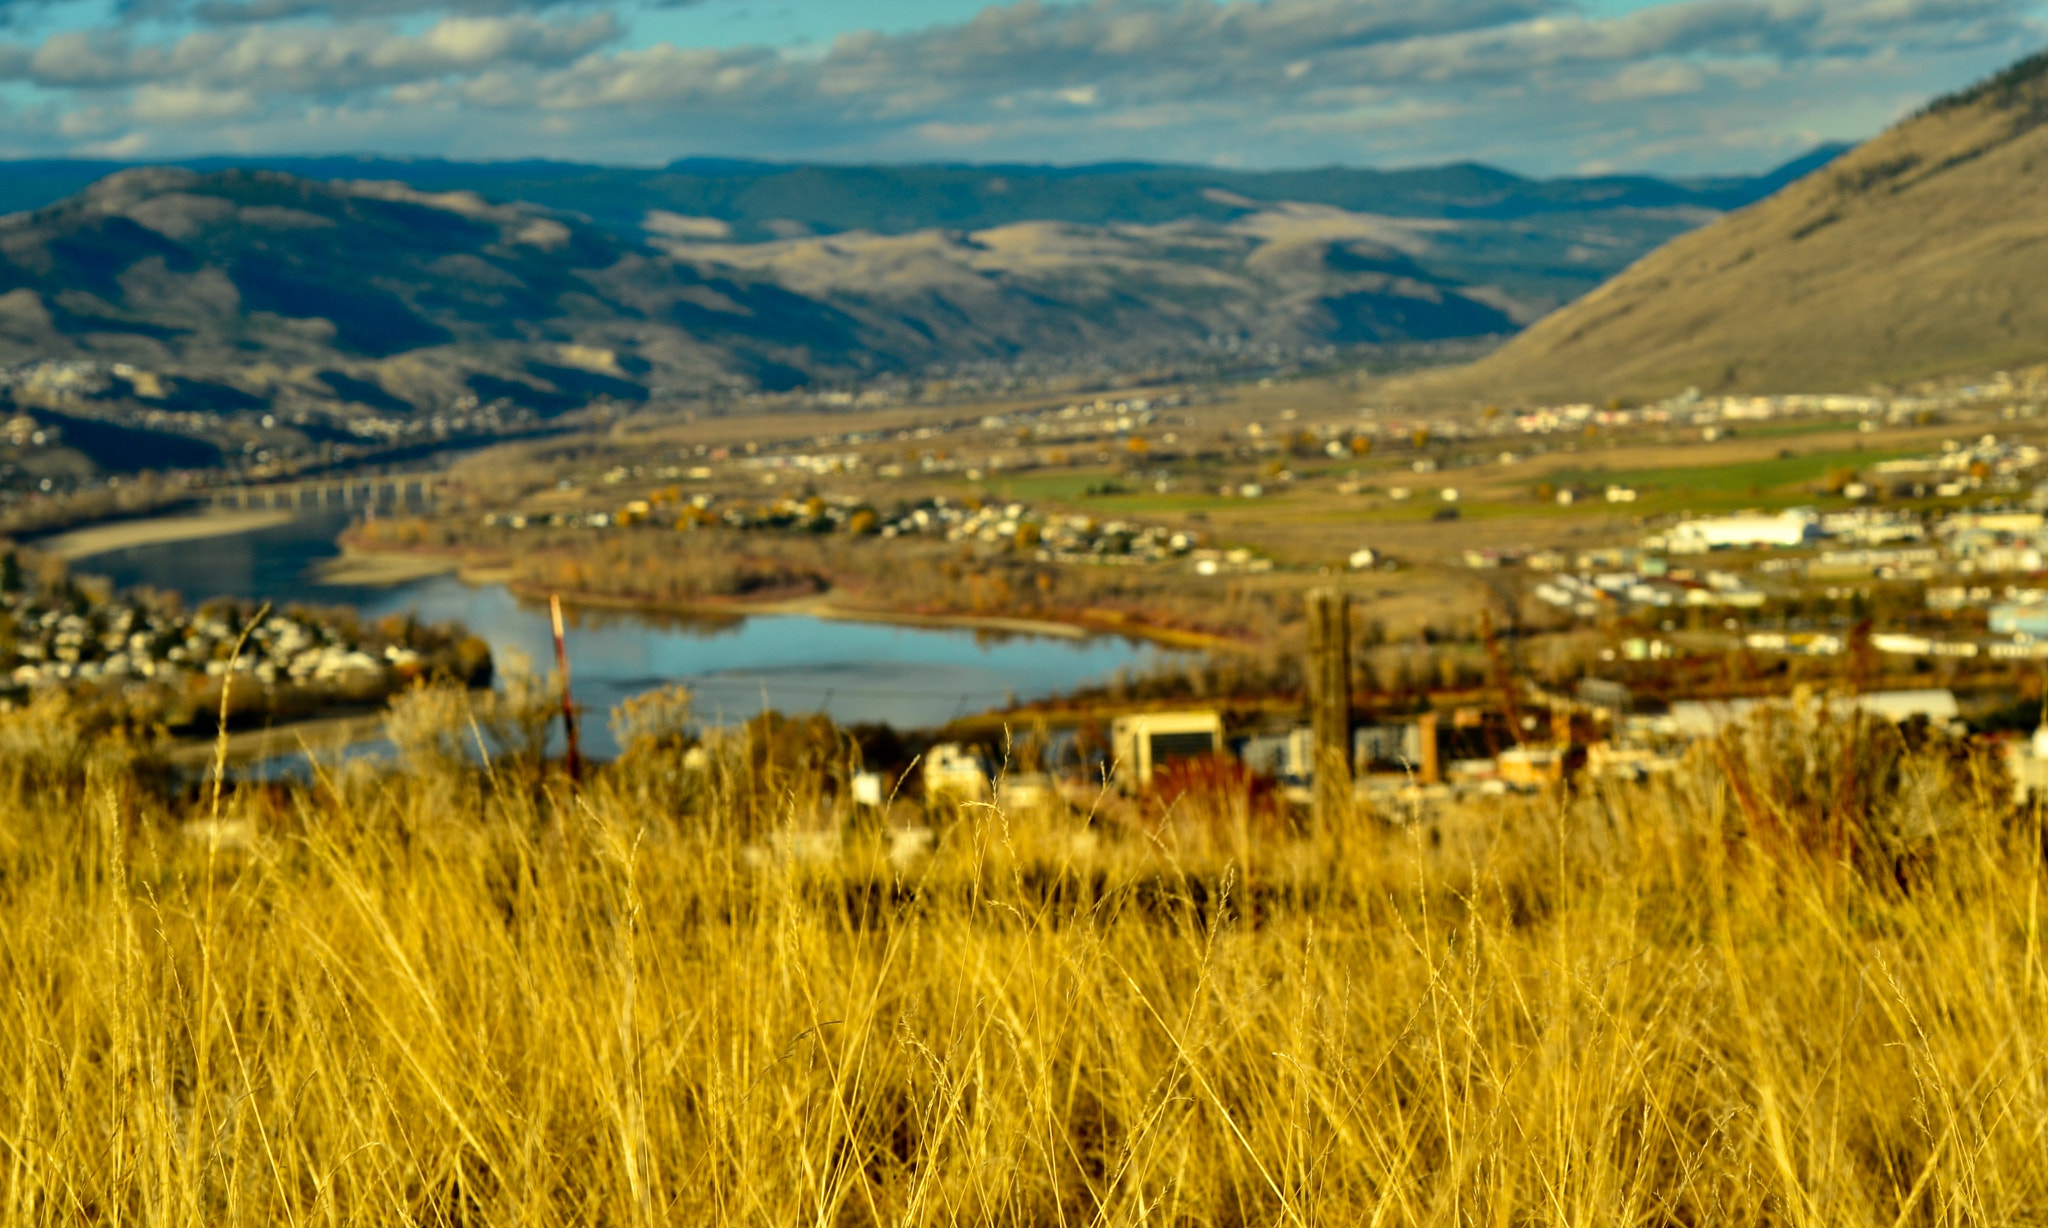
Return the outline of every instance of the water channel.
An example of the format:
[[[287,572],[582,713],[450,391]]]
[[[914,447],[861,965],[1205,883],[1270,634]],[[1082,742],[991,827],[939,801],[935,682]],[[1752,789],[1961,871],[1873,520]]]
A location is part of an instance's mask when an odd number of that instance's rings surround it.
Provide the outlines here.
[[[842,723],[883,722],[902,728],[930,727],[1016,699],[1042,698],[1110,678],[1121,670],[1142,671],[1168,662],[1173,653],[1145,642],[1106,636],[1074,638],[843,621],[790,615],[701,620],[611,611],[574,613],[567,637],[579,703],[596,718],[587,722],[589,748],[600,757],[616,751],[601,714],[632,695],[675,681],[693,689],[697,718],[711,724],[744,719],[768,707],[790,713],[823,711]],[[320,513],[281,526],[198,540],[130,547],[77,560],[75,571],[109,577],[120,588],[144,585],[180,593],[190,604],[219,596],[315,605],[352,604],[370,618],[407,611],[430,623],[457,619],[490,643],[501,670],[518,654],[544,668],[552,657],[546,609],[519,600],[501,585],[469,585],[447,575],[385,587],[329,584],[321,579],[321,565],[338,556],[335,537],[349,522],[339,513]]]

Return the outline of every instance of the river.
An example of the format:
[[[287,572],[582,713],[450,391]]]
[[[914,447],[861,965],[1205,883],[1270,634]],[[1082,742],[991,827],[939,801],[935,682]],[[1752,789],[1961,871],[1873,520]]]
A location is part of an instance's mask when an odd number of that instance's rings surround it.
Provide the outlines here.
[[[707,724],[744,719],[767,707],[790,713],[823,711],[842,723],[879,722],[906,729],[929,727],[1015,699],[1042,698],[1170,662],[1177,654],[1146,642],[1111,636],[1077,638],[842,621],[792,614],[723,619],[691,619],[608,611],[573,611],[567,639],[578,703],[595,716],[635,694],[669,683],[687,684],[697,696],[693,711]],[[108,577],[121,587],[145,585],[178,592],[190,603],[221,596],[317,605],[352,604],[372,618],[408,611],[429,622],[459,620],[490,643],[501,671],[522,657],[543,669],[551,665],[551,640],[546,609],[517,599],[501,585],[469,585],[445,575],[386,587],[327,584],[319,576],[321,565],[339,554],[334,538],[348,523],[340,514],[320,514],[273,527],[206,539],[138,546],[78,559],[74,570]],[[617,749],[603,720],[586,721],[589,750],[602,758]]]

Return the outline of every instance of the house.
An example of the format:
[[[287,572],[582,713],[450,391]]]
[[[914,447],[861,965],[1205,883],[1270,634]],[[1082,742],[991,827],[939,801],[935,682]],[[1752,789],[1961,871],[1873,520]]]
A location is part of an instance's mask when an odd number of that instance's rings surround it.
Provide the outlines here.
[[[1224,748],[1221,714],[1213,710],[1180,712],[1135,714],[1116,718],[1112,725],[1112,744],[1119,782],[1127,789],[1149,788],[1157,769],[1172,761],[1220,754]]]
[[[1421,729],[1417,723],[1384,725],[1360,726],[1353,731],[1353,759],[1358,771],[1368,771],[1383,765],[1396,766],[1409,771],[1422,762]]]
[[[1522,789],[1535,789],[1562,781],[1565,763],[1564,753],[1558,749],[1521,746],[1505,750],[1496,758],[1498,778],[1510,785]]]
[[[988,801],[991,793],[991,772],[978,749],[950,742],[935,745],[924,756],[922,776],[926,799],[932,801],[947,799],[964,802]]]
[[[2028,740],[2010,742],[2005,745],[2005,756],[2009,774],[2014,786],[2014,801],[2022,805],[2048,796],[2048,726],[2041,726]]]
[[[1249,738],[1238,748],[1239,760],[1252,772],[1282,780],[1308,780],[1313,778],[1315,759],[1313,731],[1309,726],[1297,726],[1285,732],[1255,735]]]

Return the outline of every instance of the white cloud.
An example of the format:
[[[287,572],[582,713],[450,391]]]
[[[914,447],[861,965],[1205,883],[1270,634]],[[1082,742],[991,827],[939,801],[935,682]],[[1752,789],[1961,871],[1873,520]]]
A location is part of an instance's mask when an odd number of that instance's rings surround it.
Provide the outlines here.
[[[526,16],[484,18],[445,17],[412,36],[373,24],[330,28],[302,25],[255,26],[229,31],[204,29],[167,42],[135,43],[122,31],[67,31],[52,36],[25,58],[0,52],[0,71],[45,89],[91,90],[137,86],[250,89],[271,98],[344,93],[516,65],[537,69],[563,66],[620,36],[617,18],[604,13],[553,21]]]
[[[259,104],[253,92],[247,88],[220,90],[194,84],[161,85],[152,83],[137,88],[130,111],[137,119],[176,124],[205,120],[218,120],[247,115],[259,109]]]
[[[1705,87],[1706,77],[1697,66],[1683,62],[1647,61],[1628,65],[1610,77],[1590,83],[1583,92],[1587,99],[1597,102],[1623,101],[1674,96],[1693,93]]]
[[[1596,16],[1570,0],[1023,0],[989,6],[967,21],[899,34],[848,33],[822,48],[631,46],[628,10],[591,0],[129,0],[213,22],[149,40],[146,25],[55,33],[36,45],[0,40],[0,79],[26,83],[98,141],[139,133],[155,148],[202,151],[215,144],[286,150],[349,147],[415,152],[656,160],[696,151],[784,158],[960,156],[1070,161],[1138,157],[1255,164],[1492,158],[1523,169],[1563,171],[1590,162],[1713,170],[1795,150],[1812,135],[1861,136],[1893,117],[1902,101],[1954,86],[2019,54],[2044,36],[2031,0],[1676,0],[1616,16]],[[423,19],[394,26],[381,19],[405,12]]]

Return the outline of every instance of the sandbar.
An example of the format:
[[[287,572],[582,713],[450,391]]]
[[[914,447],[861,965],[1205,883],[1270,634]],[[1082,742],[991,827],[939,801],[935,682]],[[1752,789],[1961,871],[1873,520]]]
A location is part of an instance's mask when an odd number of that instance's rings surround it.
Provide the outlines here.
[[[96,524],[64,532],[32,543],[35,549],[70,561],[124,549],[217,537],[279,526],[293,521],[293,513],[284,509],[212,512]]]
[[[455,556],[420,553],[361,551],[344,547],[343,555],[320,564],[319,579],[324,584],[375,587],[394,586],[416,580],[457,571],[461,568],[462,560]]]

